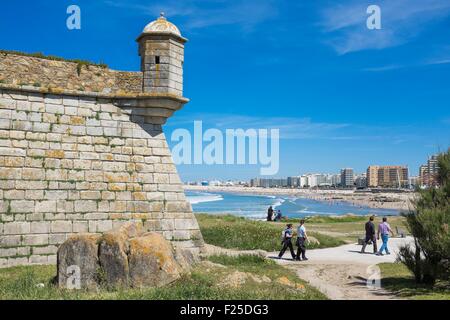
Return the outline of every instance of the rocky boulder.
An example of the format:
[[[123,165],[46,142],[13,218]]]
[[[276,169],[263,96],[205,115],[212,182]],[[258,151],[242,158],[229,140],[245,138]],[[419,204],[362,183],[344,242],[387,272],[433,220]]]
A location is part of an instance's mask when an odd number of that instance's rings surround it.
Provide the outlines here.
[[[200,261],[199,257],[198,255],[194,255],[191,251],[182,249],[180,248],[175,248],[175,250],[174,255],[175,259],[181,267],[184,272],[188,272],[192,267],[192,266]]]
[[[98,249],[97,242],[100,236],[89,234],[80,234],[71,237],[60,246],[57,253],[57,268],[58,274],[57,278],[59,287],[74,289],[93,289],[97,287],[97,270],[99,266],[98,253]]]
[[[175,250],[170,242],[165,239],[161,234],[153,232],[145,234],[142,229],[142,224],[130,222],[101,235],[94,235],[86,234],[73,236],[60,246],[58,253],[58,283],[60,288],[75,288],[92,289],[100,285],[110,287],[158,287],[166,285],[180,278],[182,273],[189,271],[192,264],[198,260],[190,251],[179,248]],[[74,278],[79,273],[80,277]]]
[[[158,287],[163,286],[172,282],[180,278],[182,269],[175,259],[174,252],[169,242],[165,240],[161,234],[155,233],[149,233],[140,237],[134,238],[130,240],[129,260],[129,271],[132,287],[147,287],[145,286]]]
[[[142,233],[142,225],[137,223],[126,223],[120,227],[104,233],[99,241],[99,260],[103,273],[103,281],[110,286],[127,286],[129,283],[129,267],[128,263],[129,239],[138,236]]]

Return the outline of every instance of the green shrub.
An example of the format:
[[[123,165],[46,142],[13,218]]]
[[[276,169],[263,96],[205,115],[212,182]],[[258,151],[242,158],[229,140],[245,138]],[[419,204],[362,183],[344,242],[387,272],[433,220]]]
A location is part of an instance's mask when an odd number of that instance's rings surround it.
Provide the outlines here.
[[[95,66],[103,68],[108,68],[107,64],[101,63],[95,63],[90,61],[77,59],[66,59],[64,58],[51,55],[44,55],[44,54],[40,52],[34,53],[26,53],[18,51],[6,50],[0,50],[0,54],[7,55],[9,54],[14,55],[32,57],[49,60],[56,61],[60,61],[77,63],[77,64],[81,66],[79,67],[81,72],[81,67],[82,65],[91,66]]]
[[[407,226],[414,238],[414,246],[403,246],[399,253],[399,260],[403,263],[414,273],[416,282],[433,284],[438,279],[449,279],[450,275],[450,237],[449,233],[450,215],[450,149],[445,153],[439,155],[438,160],[439,171],[436,177],[437,187],[433,187],[423,190],[418,190],[420,196],[414,203],[415,210],[404,214],[406,218]]]
[[[305,218],[306,222],[311,223],[319,224],[322,223],[339,223],[358,222],[362,222],[367,220],[368,218],[365,216],[355,216],[351,215],[335,216],[328,216],[322,215],[320,216],[316,216]]]
[[[222,255],[215,255],[208,258],[212,262],[224,265],[232,266],[247,265],[274,265],[277,264],[273,261],[257,255],[240,255],[236,256]]]

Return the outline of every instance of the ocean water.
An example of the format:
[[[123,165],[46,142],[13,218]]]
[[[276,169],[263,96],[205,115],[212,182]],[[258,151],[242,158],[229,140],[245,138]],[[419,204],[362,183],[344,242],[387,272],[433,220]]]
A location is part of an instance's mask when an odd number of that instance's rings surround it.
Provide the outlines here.
[[[212,193],[208,192],[186,191],[186,195],[192,206],[194,212],[215,213],[228,213],[234,215],[255,219],[265,219],[267,214],[267,210],[270,205],[276,210],[281,210],[282,214],[290,218],[297,218],[314,215],[341,215],[350,214],[361,215],[374,214],[379,216],[386,215],[398,215],[399,211],[390,209],[377,209],[360,206],[355,206],[346,202],[336,201],[319,201],[310,199],[284,196],[277,196],[255,195],[218,192]]]

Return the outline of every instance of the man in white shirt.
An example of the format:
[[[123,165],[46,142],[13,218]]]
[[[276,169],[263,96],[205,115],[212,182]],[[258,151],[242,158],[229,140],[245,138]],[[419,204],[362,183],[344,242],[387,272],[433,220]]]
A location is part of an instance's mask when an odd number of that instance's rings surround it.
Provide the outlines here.
[[[296,244],[298,248],[297,253],[296,260],[301,261],[299,260],[305,261],[309,259],[305,257],[306,249],[305,243],[307,239],[307,235],[305,225],[304,227],[305,220],[301,219],[303,220],[300,220],[300,224],[297,228],[297,242]],[[300,260],[300,253],[303,256]]]

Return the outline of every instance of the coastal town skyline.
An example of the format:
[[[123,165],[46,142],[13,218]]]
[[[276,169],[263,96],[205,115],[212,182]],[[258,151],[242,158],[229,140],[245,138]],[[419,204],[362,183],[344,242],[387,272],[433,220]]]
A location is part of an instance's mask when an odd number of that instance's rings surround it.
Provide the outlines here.
[[[413,170],[407,165],[401,165],[390,163],[385,165],[373,164],[367,166],[364,170],[358,171],[351,167],[347,167],[339,169],[340,172],[326,171],[302,171],[300,170],[296,173],[283,176],[281,175],[276,175],[272,177],[268,176],[256,175],[249,178],[235,178],[237,177],[226,178],[214,176],[210,177],[201,177],[197,179],[186,180],[183,182],[187,184],[194,183],[209,182],[225,184],[228,182],[238,183],[249,182],[254,179],[276,180],[294,178],[306,176],[320,175],[321,176],[328,176],[331,180],[333,176],[339,176],[342,174],[342,170],[351,169],[355,180],[359,177],[370,179],[370,170],[374,168],[376,169],[381,168],[403,168],[406,172],[406,180],[409,180],[410,184],[415,186],[432,184],[430,182],[430,177],[437,172],[437,153],[431,155],[419,165],[419,167]],[[332,184],[336,186],[340,184],[340,181]],[[370,180],[367,186],[371,185]]]

